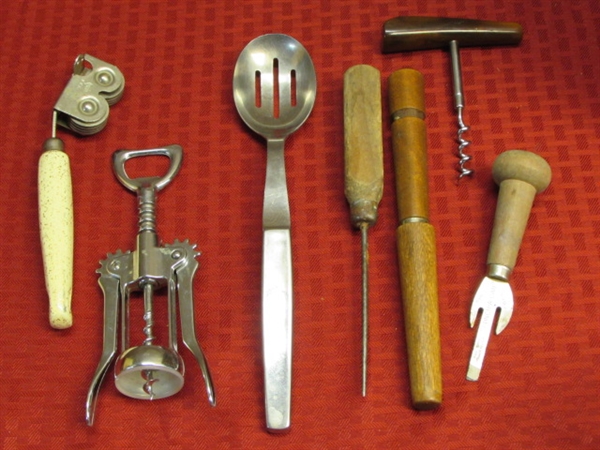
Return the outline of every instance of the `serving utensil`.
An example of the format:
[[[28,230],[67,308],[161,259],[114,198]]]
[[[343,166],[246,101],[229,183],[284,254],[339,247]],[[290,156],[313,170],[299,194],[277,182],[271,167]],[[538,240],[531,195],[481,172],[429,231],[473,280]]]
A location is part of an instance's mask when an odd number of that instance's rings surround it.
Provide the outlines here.
[[[316,92],[316,76],[313,63],[306,49],[295,38],[282,34],[266,34],[249,42],[239,56],[234,70],[233,85],[234,100],[238,113],[247,125],[267,140],[267,161],[263,211],[262,308],[262,322],[266,425],[270,432],[286,431],[290,427],[291,407],[293,292],[292,284],[291,222],[284,161],[284,140],[302,125],[310,114],[314,104]]]

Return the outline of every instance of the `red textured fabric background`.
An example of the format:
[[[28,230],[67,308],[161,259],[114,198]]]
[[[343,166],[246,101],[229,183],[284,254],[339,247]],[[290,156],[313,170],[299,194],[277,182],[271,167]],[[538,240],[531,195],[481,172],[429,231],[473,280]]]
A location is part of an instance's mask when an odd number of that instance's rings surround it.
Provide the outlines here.
[[[600,4],[595,0],[442,0],[433,2],[367,1],[131,1],[51,0],[42,2],[2,2],[0,9],[1,115],[0,198],[0,447],[7,449],[92,448],[242,448],[591,449],[600,448]],[[369,392],[366,400],[360,396],[360,236],[351,228],[343,184],[343,74],[351,65],[367,63],[381,70],[387,118],[387,77],[396,69],[409,66],[424,72],[426,86],[431,219],[437,234],[444,401],[437,412],[415,412],[410,405],[402,308],[395,245],[397,218],[389,124],[384,123],[385,187],[378,224],[370,230],[371,274]],[[197,332],[210,364],[218,396],[218,407],[209,407],[199,369],[185,348],[180,351],[187,365],[186,384],[177,396],[154,402],[134,401],[118,393],[109,373],[101,389],[93,429],[84,424],[84,400],[101,352],[103,300],[95,271],[106,253],[134,248],[137,216],[135,197],[115,180],[109,160],[114,150],[151,148],[172,143],[184,146],[184,166],[174,182],[158,196],[158,232],[164,242],[188,238],[203,252],[194,286]],[[285,144],[293,229],[295,316],[292,432],[281,436],[268,435],[264,428],[260,331],[261,221],[266,145],[239,120],[232,98],[232,73],[238,54],[253,37],[280,31],[296,37],[309,50],[317,70],[318,92],[312,116]],[[63,332],[49,328],[37,218],[37,165],[43,141],[49,137],[51,110],[70,77],[73,59],[85,52],[118,66],[126,78],[125,95],[111,110],[108,126],[99,134],[84,138],[59,130],[71,160],[75,208],[74,327]],[[473,294],[483,276],[497,194],[490,168],[498,153],[514,147],[534,151],[548,160],[553,170],[553,183],[536,200],[511,283],[515,297],[514,317],[502,335],[491,337],[480,382],[464,380],[475,333],[467,320]],[[525,35],[520,47],[461,50],[474,177],[456,185],[455,122],[451,93],[449,52],[441,50],[385,55],[380,50],[383,21],[401,15],[450,16],[521,22]]]

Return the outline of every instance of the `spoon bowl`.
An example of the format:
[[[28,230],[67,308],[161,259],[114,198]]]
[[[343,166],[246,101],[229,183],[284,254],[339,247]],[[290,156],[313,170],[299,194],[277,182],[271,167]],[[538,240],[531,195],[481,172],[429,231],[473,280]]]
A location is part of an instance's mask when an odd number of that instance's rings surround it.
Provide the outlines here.
[[[266,139],[281,139],[298,129],[309,116],[314,104],[316,92],[316,75],[312,60],[304,47],[292,37],[282,34],[267,34],[252,40],[239,55],[234,71],[233,84],[235,105],[240,116],[251,129]]]

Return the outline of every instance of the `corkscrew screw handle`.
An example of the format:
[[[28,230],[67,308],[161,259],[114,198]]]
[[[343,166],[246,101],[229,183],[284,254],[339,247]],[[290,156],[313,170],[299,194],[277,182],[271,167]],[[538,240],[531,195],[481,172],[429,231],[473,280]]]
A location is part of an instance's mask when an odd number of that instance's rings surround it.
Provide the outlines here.
[[[181,146],[177,145],[170,145],[161,148],[138,150],[122,150],[116,151],[113,155],[113,168],[116,176],[123,185],[130,190],[136,192],[143,188],[151,188],[157,191],[161,190],[172,181],[179,171],[182,163],[183,155],[183,150]],[[125,167],[125,163],[132,158],[143,157],[148,156],[167,156],[170,160],[170,166],[166,173],[161,177],[145,177],[131,178],[127,173]]]

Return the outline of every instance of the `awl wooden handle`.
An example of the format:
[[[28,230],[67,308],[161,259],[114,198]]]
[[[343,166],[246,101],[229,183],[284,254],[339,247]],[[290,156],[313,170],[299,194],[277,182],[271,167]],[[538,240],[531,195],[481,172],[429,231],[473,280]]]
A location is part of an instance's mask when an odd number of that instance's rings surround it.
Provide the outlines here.
[[[62,149],[62,143],[60,139],[53,138],[46,141],[44,154],[40,157],[38,170],[39,221],[46,286],[49,298],[49,318],[50,324],[53,328],[62,329],[71,327],[73,319],[71,309],[73,274],[73,249],[74,233],[72,188],[70,168],[68,155]]]
[[[425,126],[424,87],[423,77],[417,70],[402,69],[393,73],[389,78],[390,107],[392,119],[392,133],[397,196],[400,225],[397,231],[398,257],[402,292],[412,404],[415,409],[434,409],[442,403],[441,353],[440,342],[435,232],[433,227],[428,221],[427,139]]]
[[[345,194],[350,206],[352,222],[357,227],[362,223],[373,224],[377,218],[377,209],[383,193],[383,153],[382,130],[381,92],[380,72],[374,67],[367,65],[356,65],[346,71],[344,77],[344,132],[345,164]]]
[[[508,268],[508,274],[514,268],[535,195],[545,190],[551,181],[551,169],[548,163],[541,157],[533,153],[521,150],[511,150],[500,154],[496,159],[492,167],[493,178],[500,187],[491,241],[487,261],[488,265],[499,265]]]

